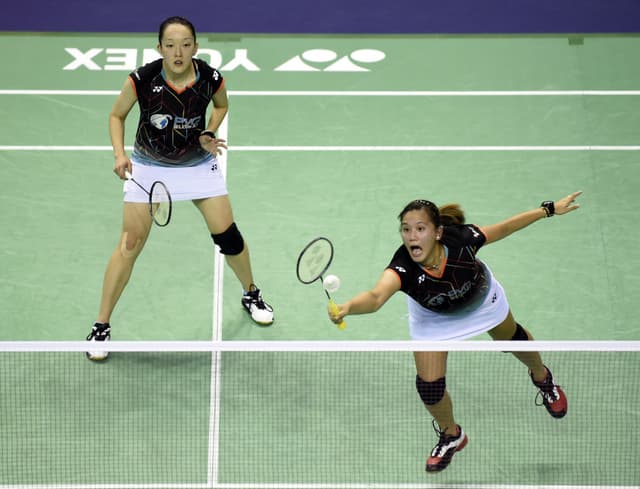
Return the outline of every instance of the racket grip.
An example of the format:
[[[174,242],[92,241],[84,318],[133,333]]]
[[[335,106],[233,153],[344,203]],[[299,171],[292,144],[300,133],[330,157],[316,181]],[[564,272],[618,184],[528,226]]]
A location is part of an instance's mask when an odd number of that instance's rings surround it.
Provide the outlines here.
[[[125,170],[124,174],[126,179],[131,181],[132,177],[131,173],[127,170]]]
[[[331,299],[329,301],[329,308],[331,313],[336,315],[339,311],[337,306],[335,302]],[[347,327],[346,323],[343,318],[343,320],[339,323],[338,322],[337,327],[342,330],[343,330]]]

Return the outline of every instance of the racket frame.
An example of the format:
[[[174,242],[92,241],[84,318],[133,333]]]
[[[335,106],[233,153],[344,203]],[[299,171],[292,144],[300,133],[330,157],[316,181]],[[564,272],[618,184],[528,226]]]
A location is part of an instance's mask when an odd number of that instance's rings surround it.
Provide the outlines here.
[[[304,284],[310,284],[322,278],[323,274],[327,271],[333,259],[334,251],[333,245],[331,241],[327,238],[323,237],[317,237],[307,244],[304,248],[300,253],[297,262],[296,267],[296,271],[298,280]],[[320,273],[311,280],[303,280],[300,274],[300,266],[302,259],[307,251],[314,245],[320,241],[326,241],[329,245],[330,249],[330,253],[329,258],[325,266]]]
[[[164,227],[168,225],[170,221],[172,213],[172,200],[171,195],[163,181],[153,181],[150,192],[138,182],[134,179],[130,172],[125,170],[125,178],[135,184],[148,195],[149,212],[152,219],[155,224],[160,227]],[[161,222],[157,220],[154,213],[152,197],[154,188],[157,185],[161,185],[164,189],[168,198],[169,206],[168,216],[167,217],[166,222]]]
[[[165,184],[161,181],[154,181],[149,192],[148,191],[149,199],[149,208],[151,216],[157,226],[164,227],[168,225],[171,219],[172,211],[172,199],[169,191]],[[160,206],[160,203],[154,203],[153,200],[154,190],[156,186],[161,187],[164,191],[168,200],[168,209],[167,214],[166,221],[162,222],[158,221],[156,218],[154,210],[154,205]]]
[[[330,293],[326,289],[323,284],[323,275],[328,269],[332,262],[334,254],[334,248],[332,243],[327,237],[317,237],[307,244],[300,253],[296,265],[296,272],[298,280],[302,283],[307,285],[320,280],[320,283],[329,301],[329,306],[332,311],[337,311],[337,306],[331,297]],[[317,276],[311,280],[303,280],[300,274],[300,266],[302,259],[307,251],[315,244],[320,241],[325,241],[329,244],[330,250],[329,258],[325,266]],[[339,329],[346,329],[346,323],[344,319],[337,325]]]

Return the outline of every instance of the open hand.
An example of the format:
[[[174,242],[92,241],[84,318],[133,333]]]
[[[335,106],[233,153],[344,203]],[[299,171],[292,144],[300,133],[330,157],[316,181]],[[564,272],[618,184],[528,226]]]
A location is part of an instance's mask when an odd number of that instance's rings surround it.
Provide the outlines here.
[[[581,195],[583,191],[578,191],[572,193],[565,197],[554,202],[555,210],[555,214],[560,215],[565,214],[577,209],[581,206],[575,202],[577,197]]]

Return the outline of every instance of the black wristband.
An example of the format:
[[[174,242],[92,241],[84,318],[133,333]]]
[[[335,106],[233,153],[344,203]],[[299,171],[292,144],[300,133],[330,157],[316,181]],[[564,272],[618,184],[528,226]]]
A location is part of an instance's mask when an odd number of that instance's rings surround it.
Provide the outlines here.
[[[546,217],[552,217],[555,213],[555,206],[553,201],[542,201],[541,206],[545,212],[546,213]]]
[[[216,137],[216,136],[214,132],[210,130],[205,130],[200,133],[199,137],[202,136],[208,136],[215,139]]]

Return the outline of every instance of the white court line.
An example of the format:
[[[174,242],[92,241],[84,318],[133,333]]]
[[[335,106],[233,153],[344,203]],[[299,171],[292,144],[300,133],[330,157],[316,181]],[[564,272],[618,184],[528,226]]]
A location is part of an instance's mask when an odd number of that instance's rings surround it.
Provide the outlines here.
[[[504,91],[494,90],[464,91],[295,91],[236,91],[230,90],[229,95],[236,96],[364,96],[383,97],[387,96],[424,97],[488,97],[505,96],[510,97],[537,96],[640,96],[640,90],[552,90]],[[536,146],[497,146],[450,146],[434,145],[432,146],[229,146],[230,151],[349,151],[356,152],[377,151],[404,152],[453,151],[505,151],[509,152],[528,151],[640,151],[640,145],[617,145],[613,146],[601,145],[555,146],[544,145]],[[21,90],[2,89],[0,95],[106,95],[111,96],[118,95],[120,91],[108,90]],[[5,145],[0,147],[0,151],[112,151],[111,146],[15,146]]]
[[[212,341],[222,341],[222,303],[223,277],[225,260],[218,246],[214,246],[214,261],[215,265],[214,286],[214,304],[212,332]],[[228,141],[228,121],[229,115],[227,114],[221,123],[217,132],[218,137]],[[227,152],[223,151],[217,158],[225,182],[227,178]]]
[[[219,465],[219,444],[221,392],[221,368],[222,354],[219,350],[212,353],[211,363],[209,423],[207,469],[207,487],[216,487],[218,481]],[[212,342],[218,342],[222,340],[223,296],[223,285],[225,260],[218,246],[214,244],[213,294],[212,307]],[[227,174],[227,156],[224,152],[216,158],[225,181]],[[228,132],[228,113],[218,128],[218,137],[227,140]]]
[[[527,96],[635,96],[640,95],[640,90],[540,90],[518,91],[484,90],[465,90],[455,91],[451,90],[441,91],[437,90],[415,91],[248,91],[235,91],[231,90],[228,94],[238,96],[338,96],[413,97],[492,97],[507,96],[512,97]]]
[[[296,152],[373,152],[484,152],[494,151],[499,152],[523,152],[532,151],[549,152],[612,151],[640,151],[640,145],[608,145],[548,146],[544,145],[538,146],[515,146],[511,145],[501,146],[496,145],[478,146],[443,146],[439,145],[429,146],[310,146],[279,146],[229,146],[229,151],[246,152]],[[28,145],[22,146],[0,145],[0,151],[112,151],[112,146],[42,146]],[[125,146],[126,151],[131,151],[133,146]]]
[[[640,96],[640,90],[528,90],[524,91],[510,90],[466,90],[454,91],[450,90],[396,91],[325,91],[321,90],[275,91],[229,90],[228,95],[233,96],[337,96],[410,97],[494,97],[506,96],[508,97],[551,96]],[[67,95],[90,96],[115,96],[119,94],[119,90],[61,90],[39,89],[0,89],[0,95]]]
[[[640,146],[634,145],[623,146],[619,145],[614,146],[596,145],[564,146],[500,146],[496,145],[486,146],[442,146],[438,145],[430,146],[425,146],[230,146],[228,150],[245,152],[256,151],[351,151],[359,152],[376,151],[395,152],[399,151],[410,152],[421,152],[438,151],[445,152],[449,151],[453,152],[470,151],[476,152],[481,151],[503,151],[507,152],[530,151],[636,151],[640,150]]]

